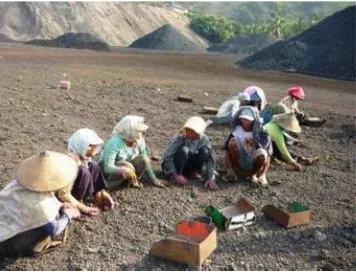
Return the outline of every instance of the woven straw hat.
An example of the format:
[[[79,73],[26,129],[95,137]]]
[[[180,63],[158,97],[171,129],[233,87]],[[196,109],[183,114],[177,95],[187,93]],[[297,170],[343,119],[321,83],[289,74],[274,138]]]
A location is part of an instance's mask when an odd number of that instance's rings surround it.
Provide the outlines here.
[[[299,125],[299,123],[297,119],[293,113],[285,113],[283,114],[278,114],[274,115],[272,120],[280,127],[283,129],[293,133],[301,133],[301,129]]]
[[[17,175],[18,182],[31,191],[46,192],[56,191],[67,186],[76,179],[78,172],[78,166],[72,158],[64,154],[51,151],[44,151],[25,160],[20,166]]]
[[[198,116],[192,116],[194,117],[190,117],[185,123],[183,127],[183,128],[187,128],[191,129],[197,133],[198,135],[202,135],[204,132],[207,126],[207,124],[204,120],[204,119]]]

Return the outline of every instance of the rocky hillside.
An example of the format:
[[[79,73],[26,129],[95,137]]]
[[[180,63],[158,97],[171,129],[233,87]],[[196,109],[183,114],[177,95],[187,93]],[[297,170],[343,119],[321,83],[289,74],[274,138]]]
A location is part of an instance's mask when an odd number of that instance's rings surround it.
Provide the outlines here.
[[[83,32],[95,35],[112,46],[126,46],[141,37],[153,31],[166,24],[170,24],[179,29],[195,41],[206,47],[206,42],[190,31],[187,26],[188,21],[186,17],[181,13],[165,7],[161,7],[157,6],[152,3],[131,3],[109,2],[0,2],[0,32],[12,39],[17,40],[26,41],[36,39],[52,39],[69,32]]]

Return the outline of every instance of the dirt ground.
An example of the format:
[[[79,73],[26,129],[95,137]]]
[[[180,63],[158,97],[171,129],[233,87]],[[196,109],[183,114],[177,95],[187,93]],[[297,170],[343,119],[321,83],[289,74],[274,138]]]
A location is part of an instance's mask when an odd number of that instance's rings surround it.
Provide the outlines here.
[[[151,154],[160,156],[168,140],[189,116],[199,114],[203,105],[218,106],[227,98],[253,84],[263,88],[269,101],[276,101],[284,97],[286,88],[294,84],[301,84],[306,92],[306,101],[300,104],[310,115],[326,117],[329,121],[321,128],[303,128],[304,144],[296,149],[302,154],[321,156],[321,162],[314,166],[304,167],[301,173],[290,171],[290,167],[273,165],[267,178],[272,184],[280,180],[280,185],[272,185],[266,188],[257,188],[247,183],[229,183],[218,180],[219,192],[208,192],[200,182],[192,182],[185,188],[179,188],[172,185],[166,189],[156,188],[148,184],[141,190],[124,188],[112,194],[118,203],[114,211],[102,213],[94,218],[84,218],[71,224],[69,242],[58,250],[37,258],[0,258],[0,270],[192,270],[189,266],[148,256],[152,244],[171,232],[178,221],[195,216],[204,215],[204,207],[211,204],[222,208],[243,197],[254,202],[258,217],[255,224],[245,229],[218,233],[218,247],[202,266],[203,270],[356,270],[355,245],[356,241],[355,210],[355,85],[349,82],[336,81],[292,74],[236,69],[233,64],[238,59],[230,55],[212,55],[174,54],[119,50],[115,53],[104,53],[66,49],[26,47],[18,44],[0,44],[0,93],[2,104],[0,108],[0,168],[1,172],[0,189],[10,181],[22,160],[45,149],[65,152],[67,139],[79,128],[86,127],[94,129],[105,140],[117,122],[126,114],[138,114],[144,116],[151,129],[145,135]],[[312,220],[310,225],[287,230],[266,219],[260,212],[265,204],[281,205],[292,201],[304,202],[312,211]],[[229,130],[223,127],[212,127],[206,132],[211,138],[217,156],[222,155],[222,147]],[[65,72],[73,84],[70,91],[51,89],[51,85],[59,82]],[[195,99],[193,104],[177,102],[176,97],[180,94],[189,94]],[[154,162],[154,167],[160,177],[160,162]],[[207,119],[213,116],[203,116]]]

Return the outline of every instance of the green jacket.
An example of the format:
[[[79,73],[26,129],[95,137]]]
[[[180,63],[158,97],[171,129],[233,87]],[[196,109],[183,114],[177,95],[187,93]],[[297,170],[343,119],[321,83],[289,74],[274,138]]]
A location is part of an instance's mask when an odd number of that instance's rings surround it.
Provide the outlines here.
[[[268,134],[273,142],[275,143],[283,158],[287,163],[291,164],[295,163],[295,161],[288,150],[282,130],[274,121],[270,121],[269,123],[265,125],[265,129],[267,130]]]
[[[99,162],[104,166],[104,172],[110,174],[116,174],[120,171],[120,167],[116,166],[116,162],[122,161],[126,161],[131,162],[135,157],[140,156],[144,159],[148,159],[148,156],[146,147],[145,140],[142,138],[138,141],[136,147],[131,148],[127,147],[124,139],[117,135],[112,135],[103,147],[99,158]],[[151,165],[150,164],[147,170],[148,177],[152,180],[156,179]]]

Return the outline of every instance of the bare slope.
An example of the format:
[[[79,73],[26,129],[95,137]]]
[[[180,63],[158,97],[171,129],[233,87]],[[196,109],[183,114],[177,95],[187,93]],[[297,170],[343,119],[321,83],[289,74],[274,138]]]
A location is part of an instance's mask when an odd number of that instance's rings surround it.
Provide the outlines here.
[[[205,45],[205,42],[187,28],[187,18],[183,15],[167,8],[155,6],[147,3],[94,2],[0,2],[0,32],[15,40],[19,40],[26,41],[36,39],[52,39],[69,32],[83,32],[95,35],[111,45],[120,46],[127,46],[140,37],[153,31],[167,23],[172,25],[184,32],[193,40]]]

